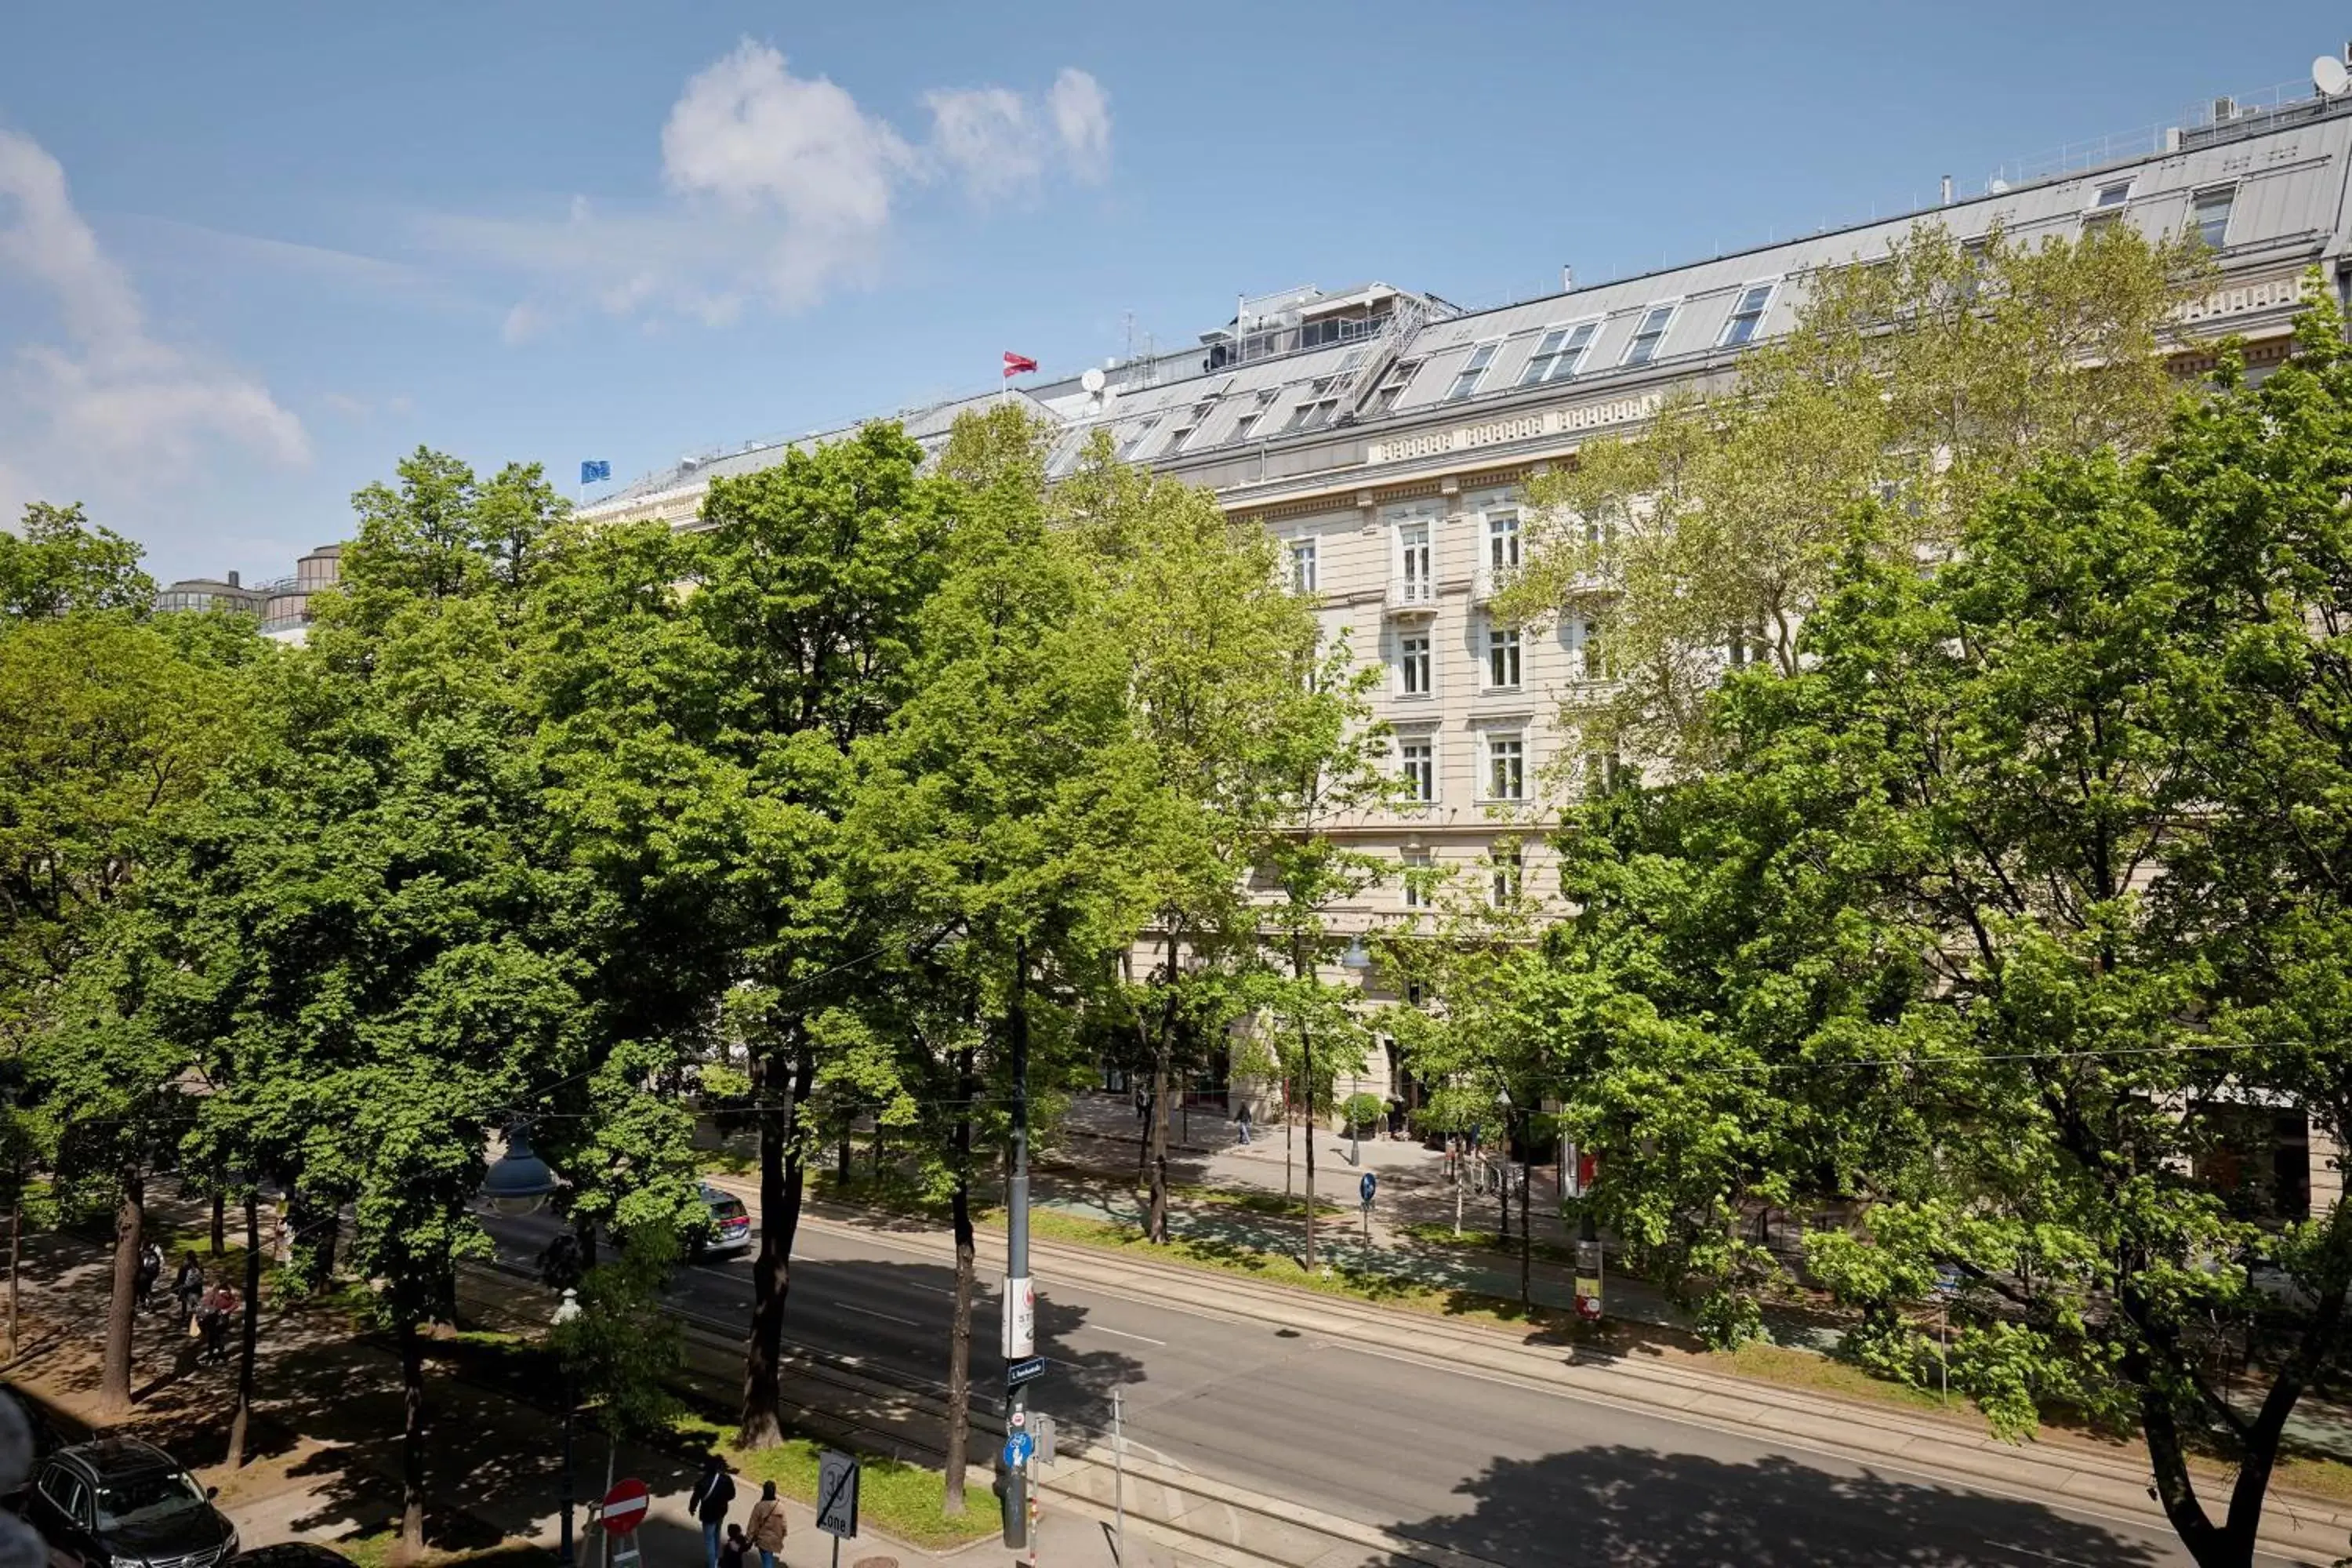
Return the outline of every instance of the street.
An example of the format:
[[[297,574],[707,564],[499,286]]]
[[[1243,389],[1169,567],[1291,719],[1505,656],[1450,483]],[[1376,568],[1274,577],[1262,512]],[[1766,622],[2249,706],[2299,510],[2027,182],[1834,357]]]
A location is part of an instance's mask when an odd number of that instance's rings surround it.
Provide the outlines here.
[[[1037,1337],[1052,1365],[1034,1401],[1066,1427],[1108,1430],[1111,1389],[1120,1389],[1130,1447],[1202,1474],[1517,1568],[1556,1563],[1567,1556],[1625,1564],[2182,1564],[2190,1561],[2175,1542],[2130,1521],[2065,1511],[1946,1484],[1892,1464],[1868,1468],[1738,1430],[1618,1406],[1281,1329],[1093,1291],[1057,1289],[1041,1280]],[[786,1335],[797,1345],[901,1379],[936,1384],[943,1374],[952,1276],[930,1253],[887,1237],[804,1223],[794,1257]],[[750,1287],[748,1256],[685,1268],[673,1298],[680,1310],[716,1325],[746,1321]],[[1002,1382],[994,1302],[975,1303],[972,1361],[976,1403],[992,1398]],[[505,1262],[529,1264],[555,1229],[552,1220],[492,1220]]]

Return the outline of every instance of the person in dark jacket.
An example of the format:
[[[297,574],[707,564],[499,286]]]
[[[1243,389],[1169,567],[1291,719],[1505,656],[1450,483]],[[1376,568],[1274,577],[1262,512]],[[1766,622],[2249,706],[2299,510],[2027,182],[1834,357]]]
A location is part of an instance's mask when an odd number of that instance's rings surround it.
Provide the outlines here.
[[[177,1331],[184,1336],[199,1307],[205,1289],[204,1272],[195,1253],[192,1250],[185,1253],[182,1263],[173,1278],[172,1293],[178,1307]]]
[[[702,1472],[688,1498],[689,1509],[701,1525],[706,1549],[706,1568],[719,1568],[723,1526],[736,1489],[722,1458],[715,1452],[707,1456]]]
[[[155,1289],[160,1281],[164,1261],[163,1252],[156,1243],[151,1240],[143,1245],[139,1257],[134,1280],[136,1302],[141,1309],[152,1306]]]

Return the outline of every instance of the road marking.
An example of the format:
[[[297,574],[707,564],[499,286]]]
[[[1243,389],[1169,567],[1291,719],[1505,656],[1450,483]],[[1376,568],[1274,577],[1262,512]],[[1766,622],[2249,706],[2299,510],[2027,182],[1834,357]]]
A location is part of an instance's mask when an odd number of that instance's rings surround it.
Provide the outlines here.
[[[1083,1325],[1081,1331],[1096,1331],[1164,1348],[1169,1342],[1095,1324]]]
[[[847,1311],[878,1319],[907,1326],[919,1328],[925,1327],[920,1322],[877,1310],[843,1300],[835,1300],[827,1301],[827,1305]]]

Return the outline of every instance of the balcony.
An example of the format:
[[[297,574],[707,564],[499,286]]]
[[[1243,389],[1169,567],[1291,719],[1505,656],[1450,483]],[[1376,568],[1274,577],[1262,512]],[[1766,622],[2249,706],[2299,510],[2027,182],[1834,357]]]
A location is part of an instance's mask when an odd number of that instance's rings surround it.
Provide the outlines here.
[[[1436,607],[1435,584],[1433,577],[1424,576],[1393,576],[1389,579],[1384,598],[1384,610],[1389,615],[1406,617],[1433,615]]]

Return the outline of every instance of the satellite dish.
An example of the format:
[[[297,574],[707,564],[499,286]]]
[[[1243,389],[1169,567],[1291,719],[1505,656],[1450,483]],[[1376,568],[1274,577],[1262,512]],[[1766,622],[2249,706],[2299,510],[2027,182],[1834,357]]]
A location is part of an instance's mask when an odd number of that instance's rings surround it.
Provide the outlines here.
[[[1095,367],[1089,367],[1082,374],[1081,382],[1083,389],[1089,394],[1099,394],[1103,389],[1106,378],[1102,370]]]
[[[2323,55],[2314,59],[2311,69],[2312,82],[2322,96],[2331,98],[2340,96],[2352,87],[2352,72],[2348,72],[2344,61],[2331,55]]]

